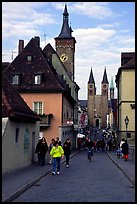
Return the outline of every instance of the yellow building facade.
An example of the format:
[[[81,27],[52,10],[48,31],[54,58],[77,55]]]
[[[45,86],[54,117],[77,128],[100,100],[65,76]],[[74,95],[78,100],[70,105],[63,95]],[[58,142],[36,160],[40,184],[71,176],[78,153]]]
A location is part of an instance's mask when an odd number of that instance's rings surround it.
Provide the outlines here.
[[[132,53],[131,57],[127,63],[126,63],[118,69],[118,72],[116,76],[116,82],[118,94],[118,118],[118,124],[119,136],[119,140],[121,140],[123,138],[127,139],[128,141],[130,140],[134,140],[135,138],[135,62],[134,53]],[[125,120],[126,116],[127,116],[129,120],[128,123],[127,128],[126,130],[126,125]],[[127,54],[128,57],[129,56],[128,53],[124,53],[125,58]]]

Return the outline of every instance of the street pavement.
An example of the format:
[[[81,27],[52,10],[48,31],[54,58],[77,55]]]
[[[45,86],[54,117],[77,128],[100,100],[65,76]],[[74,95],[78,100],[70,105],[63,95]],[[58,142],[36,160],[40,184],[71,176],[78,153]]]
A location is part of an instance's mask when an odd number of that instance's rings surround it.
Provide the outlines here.
[[[51,173],[52,169],[52,166],[48,164],[48,159],[45,166],[40,166],[36,163],[32,164],[27,167],[24,167],[23,169],[15,171],[11,173],[6,174],[2,176],[2,202],[10,202],[24,191],[37,182],[42,178],[47,175]],[[135,184],[135,164],[132,160],[124,161],[124,159],[122,158],[117,158],[116,153],[116,151],[107,151],[106,153],[108,156],[114,163],[124,174],[130,181],[134,186]],[[79,153],[79,151],[75,150],[77,151],[72,151],[72,153],[71,158]],[[65,161],[65,159],[66,158],[62,159],[62,163],[66,162]]]

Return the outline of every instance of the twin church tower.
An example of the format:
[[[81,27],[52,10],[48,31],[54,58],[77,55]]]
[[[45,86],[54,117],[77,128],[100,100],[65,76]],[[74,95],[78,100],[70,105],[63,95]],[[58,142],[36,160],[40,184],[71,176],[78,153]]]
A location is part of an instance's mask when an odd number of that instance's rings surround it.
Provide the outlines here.
[[[88,95],[87,106],[88,110],[89,124],[91,127],[95,127],[104,128],[107,126],[107,115],[109,110],[108,109],[108,93],[109,85],[107,77],[106,69],[105,67],[103,79],[101,85],[101,91],[102,89],[101,95],[96,95],[96,90],[95,83],[92,71],[92,67],[91,69],[90,75],[89,79],[88,84]],[[65,4],[65,7],[63,15],[63,22],[62,26],[61,31],[58,37],[55,37],[55,43],[56,51],[67,71],[68,75],[72,81],[74,81],[75,65],[74,67],[75,55],[75,45],[76,41],[74,37],[72,37],[72,33],[73,31],[71,27],[68,22],[68,18],[69,14],[67,10],[67,6]],[[114,99],[114,87],[113,84],[110,88],[110,99]]]
[[[92,127],[96,127],[103,128],[107,127],[107,114],[109,113],[108,98],[109,85],[107,77],[106,69],[105,67],[103,78],[101,85],[101,95],[96,95],[96,88],[94,79],[92,69],[91,67],[90,78],[89,76],[88,87],[88,95],[87,106],[89,121],[89,125]],[[114,91],[113,80],[111,80],[110,93],[110,100],[113,99],[114,99]]]

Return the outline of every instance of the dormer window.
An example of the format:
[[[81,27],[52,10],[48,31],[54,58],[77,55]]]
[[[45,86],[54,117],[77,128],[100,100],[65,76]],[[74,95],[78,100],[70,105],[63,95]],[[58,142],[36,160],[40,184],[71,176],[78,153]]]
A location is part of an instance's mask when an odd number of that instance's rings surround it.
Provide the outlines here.
[[[20,84],[20,76],[21,78],[20,74],[15,74],[13,75],[12,76],[12,83],[13,85],[17,85]]]
[[[37,84],[41,84],[42,82],[42,75],[40,74],[36,75],[35,76],[34,83]]]
[[[32,56],[28,55],[27,58],[27,62],[31,62],[32,60]]]

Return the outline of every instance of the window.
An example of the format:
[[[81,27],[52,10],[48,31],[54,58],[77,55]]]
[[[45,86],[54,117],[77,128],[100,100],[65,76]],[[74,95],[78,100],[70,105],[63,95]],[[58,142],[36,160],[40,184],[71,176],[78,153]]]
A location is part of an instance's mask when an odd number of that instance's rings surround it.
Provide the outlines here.
[[[34,80],[36,81],[33,83],[37,84],[41,84],[42,79],[41,81],[42,76],[39,74],[40,75],[36,75]]]
[[[27,56],[27,61],[30,62],[32,61],[32,56]]]
[[[15,143],[18,143],[19,139],[19,128],[16,128],[15,141]]]
[[[90,88],[92,88],[92,84],[90,84]]]
[[[91,96],[93,92],[91,91],[93,90],[90,90],[90,94]]]
[[[16,84],[14,85],[20,84],[20,75],[18,74],[14,75],[12,77],[12,83],[13,85]]]
[[[37,114],[41,114],[42,116],[43,112],[43,106],[42,102],[33,102],[33,111],[37,113]]]

